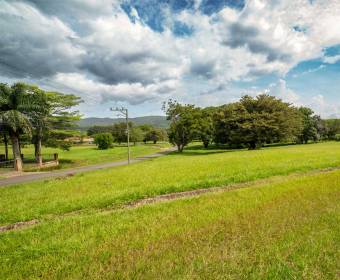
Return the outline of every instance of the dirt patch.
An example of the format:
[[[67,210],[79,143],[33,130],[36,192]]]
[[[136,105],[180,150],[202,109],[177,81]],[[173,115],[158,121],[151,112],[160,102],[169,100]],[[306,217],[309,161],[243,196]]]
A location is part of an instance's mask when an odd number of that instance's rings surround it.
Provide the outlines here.
[[[34,225],[39,223],[39,221],[35,219],[30,221],[19,222],[12,224],[0,227],[0,232],[3,232],[11,230],[18,229],[29,226]]]

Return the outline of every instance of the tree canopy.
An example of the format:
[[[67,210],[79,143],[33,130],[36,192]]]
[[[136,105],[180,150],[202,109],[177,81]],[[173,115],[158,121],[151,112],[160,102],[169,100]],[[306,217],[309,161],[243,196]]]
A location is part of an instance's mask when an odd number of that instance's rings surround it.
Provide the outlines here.
[[[44,139],[48,142],[52,137],[51,131],[61,129],[67,129],[73,126],[80,117],[79,113],[70,109],[81,102],[80,98],[70,94],[66,95],[61,93],[51,92],[47,92],[36,86],[23,83],[16,83],[10,86],[6,84],[0,84],[0,126],[3,133],[7,133],[11,139],[13,151],[13,156],[15,160],[15,167],[18,171],[22,169],[22,163],[20,147],[20,139],[25,135],[31,137],[33,143],[35,147],[36,160],[41,164],[41,146]]]

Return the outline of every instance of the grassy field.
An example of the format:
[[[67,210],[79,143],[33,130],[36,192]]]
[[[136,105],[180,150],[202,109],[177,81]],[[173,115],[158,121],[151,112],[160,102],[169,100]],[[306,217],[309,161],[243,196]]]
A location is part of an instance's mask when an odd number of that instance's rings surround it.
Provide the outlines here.
[[[8,232],[0,234],[0,279],[27,279],[31,278],[54,279],[338,279],[340,270],[340,170],[327,173],[305,176],[298,178],[283,178],[281,182],[269,184],[255,184],[243,189],[220,193],[212,193],[193,198],[110,212],[97,212],[67,216],[61,216],[47,220],[40,225],[22,230]]]
[[[278,175],[287,175],[294,172],[304,172],[315,169],[340,166],[340,142],[330,142],[311,145],[276,147],[253,151],[242,150],[238,151],[212,150],[204,150],[193,147],[182,154],[174,153],[168,156],[136,164],[81,174],[62,179],[28,183],[23,185],[0,189],[0,225],[37,218],[41,219],[73,211],[109,207],[117,207],[122,204],[146,197],[162,194],[250,181]]]
[[[122,160],[127,158],[127,146],[115,146],[114,148],[106,150],[100,150],[94,145],[78,145],[71,147],[70,151],[66,151],[54,148],[43,147],[43,157],[51,158],[54,153],[59,153],[60,168],[67,168],[81,166],[114,161]],[[135,146],[131,146],[131,156],[136,157],[156,152],[160,150],[160,148],[170,146],[166,143],[160,143],[155,145],[153,144],[140,144]],[[34,150],[33,145],[26,145],[22,150],[23,154],[26,159],[34,159]],[[26,164],[26,170],[29,170],[33,168],[33,164]],[[4,150],[3,146],[0,146],[0,150]]]
[[[0,189],[0,225],[35,219],[39,219],[39,224],[28,228],[0,233],[0,279],[44,278],[53,279],[110,279],[114,278],[163,279],[220,279],[338,279],[340,270],[340,171],[317,171],[340,166],[340,142],[329,142],[316,144],[265,148],[257,151],[237,150],[230,151],[214,149],[204,150],[196,146],[191,147],[182,154],[173,153],[164,157],[127,166],[96,171],[62,179],[37,182]],[[230,185],[230,191],[205,194],[201,196],[129,209],[119,207],[136,200],[157,195],[226,185]],[[251,182],[237,189],[241,182]]]

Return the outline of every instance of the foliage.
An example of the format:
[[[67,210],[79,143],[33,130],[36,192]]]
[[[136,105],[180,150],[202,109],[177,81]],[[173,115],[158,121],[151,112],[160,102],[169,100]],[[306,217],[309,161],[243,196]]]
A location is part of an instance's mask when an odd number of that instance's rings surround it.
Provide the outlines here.
[[[143,141],[146,142],[151,141],[155,144],[159,141],[165,141],[167,138],[167,134],[165,130],[157,128],[151,128],[150,130],[146,132]]]
[[[76,127],[76,123],[80,118],[80,113],[76,110],[73,111],[72,108],[80,104],[83,101],[78,97],[71,94],[64,94],[57,92],[47,92],[46,94],[50,110],[48,117],[47,130],[44,136],[46,146],[53,142],[58,146],[63,149],[69,150],[71,144],[65,138],[72,137],[78,133],[71,130]]]
[[[94,143],[97,145],[99,149],[107,149],[112,147],[113,142],[113,138],[111,134],[109,133],[99,133],[101,134],[96,134],[94,137]]]
[[[144,134],[143,130],[139,127],[132,127],[130,131],[130,141],[134,143],[136,145],[137,142],[142,142],[144,138]]]
[[[113,131],[113,127],[112,125],[108,125],[106,126],[95,126],[89,127],[87,131],[87,135],[90,136],[101,133],[112,133]]]
[[[300,135],[298,139],[300,143],[307,143],[311,140],[315,142],[321,139],[323,135],[327,134],[326,128],[320,117],[320,116],[315,115],[312,109],[305,107],[301,107],[300,106],[299,111],[302,117],[303,123],[303,128]]]
[[[6,130],[10,137],[12,143],[13,157],[15,160],[15,169],[21,172],[22,168],[22,162],[20,148],[20,144],[19,140],[21,135],[26,133],[30,135],[32,127],[27,113],[32,112],[40,107],[36,103],[36,99],[33,95],[30,87],[22,83],[17,83],[10,86],[6,84],[0,84],[0,125],[2,129]]]
[[[131,122],[129,122],[129,127],[130,141],[135,143],[144,141],[142,142],[146,143],[147,141],[151,141],[157,144],[157,141],[161,141],[166,140],[166,133],[164,129],[156,128],[151,125],[147,124],[136,126]],[[126,126],[126,122],[120,122],[113,125],[107,126],[95,126],[91,127],[87,130],[87,134],[90,136],[95,134],[109,132],[107,133],[112,133],[115,142],[119,143],[127,142]]]
[[[221,107],[214,116],[215,142],[223,144],[246,144],[251,149],[261,148],[264,143],[279,142],[285,140],[290,140],[301,131],[301,120],[300,115],[296,109],[289,104],[281,101],[272,96],[264,95],[260,95],[254,98],[249,96],[243,96],[239,102],[226,105]]]
[[[203,144],[205,148],[208,148],[208,145],[212,142],[214,134],[213,121],[213,115],[216,110],[216,109],[212,107],[207,107],[209,108],[202,109],[199,124],[199,137]]]
[[[168,132],[169,141],[173,144],[177,146],[179,152],[182,152],[185,146],[186,146],[194,139],[199,135],[200,122],[200,118],[201,114],[200,109],[191,104],[182,105],[175,101],[169,100],[168,103],[163,105],[163,110],[166,112],[167,118],[170,122],[170,126]]]
[[[79,120],[79,113],[76,111],[70,111],[72,107],[77,105],[81,102],[80,98],[73,95],[67,95],[55,92],[46,92],[36,86],[23,83],[16,83],[11,86],[4,84],[0,84],[0,125],[2,129],[6,131],[10,136],[12,144],[14,157],[16,158],[17,165],[16,169],[21,169],[21,162],[20,141],[24,138],[31,138],[32,142],[35,146],[35,153],[37,161],[42,164],[41,151],[41,147],[43,140],[46,145],[50,144],[54,146],[58,145],[69,150],[68,144],[63,139],[53,138],[52,130],[63,129],[68,129],[74,126],[75,121]]]
[[[115,142],[120,144],[124,142],[127,142],[127,127],[125,122],[121,122],[113,125],[112,133],[114,141]],[[129,129],[131,129],[132,125],[132,123],[130,122],[127,124],[129,125]]]
[[[340,119],[327,119],[322,121],[323,122],[323,126],[326,127],[326,133],[325,138],[331,140],[335,140],[337,135],[340,134]]]

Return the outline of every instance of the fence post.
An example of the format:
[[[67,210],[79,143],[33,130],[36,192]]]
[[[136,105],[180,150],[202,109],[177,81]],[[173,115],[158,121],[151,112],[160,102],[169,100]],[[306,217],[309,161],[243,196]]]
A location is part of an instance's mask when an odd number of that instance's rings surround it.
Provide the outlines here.
[[[58,153],[54,153],[54,160],[58,160]]]
[[[55,161],[57,165],[59,165],[58,154],[59,153],[54,153],[54,161]]]

